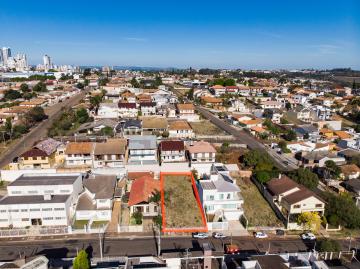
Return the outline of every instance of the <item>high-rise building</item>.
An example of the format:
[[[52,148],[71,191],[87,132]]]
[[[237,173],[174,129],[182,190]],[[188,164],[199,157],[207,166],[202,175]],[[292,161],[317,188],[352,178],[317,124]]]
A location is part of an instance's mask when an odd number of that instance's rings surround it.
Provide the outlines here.
[[[11,49],[8,47],[4,47],[3,46],[2,51],[3,62],[6,63],[9,57],[10,58],[11,56]]]
[[[2,50],[2,61],[4,66],[6,66],[9,58],[11,57],[11,49],[8,47],[4,47],[0,50]]]
[[[47,55],[44,55],[43,57],[43,61],[44,69],[46,69],[47,70],[52,68],[51,57]]]

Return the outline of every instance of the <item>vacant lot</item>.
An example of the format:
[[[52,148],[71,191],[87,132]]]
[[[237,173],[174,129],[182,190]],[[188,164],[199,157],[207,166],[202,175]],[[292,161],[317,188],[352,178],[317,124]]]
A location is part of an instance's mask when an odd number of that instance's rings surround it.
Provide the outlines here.
[[[164,178],[165,217],[166,223],[166,228],[194,228],[203,227],[201,211],[198,204],[193,190],[190,176],[184,175],[165,175]]]
[[[193,130],[196,135],[225,135],[227,134],[209,121],[207,120],[201,120],[203,121],[195,122],[191,122],[190,124]]]
[[[240,165],[240,167],[242,166],[241,157],[243,155],[249,150],[242,148],[229,147],[227,148],[217,147],[216,161],[219,162],[227,164],[235,164],[233,163]]]
[[[254,184],[248,179],[242,179],[238,178],[237,183],[241,189],[241,193],[244,199],[244,204],[243,206],[246,218],[248,219],[250,227],[263,226],[274,226],[278,227],[282,225],[281,221],[277,218],[275,214],[267,202],[263,197]]]

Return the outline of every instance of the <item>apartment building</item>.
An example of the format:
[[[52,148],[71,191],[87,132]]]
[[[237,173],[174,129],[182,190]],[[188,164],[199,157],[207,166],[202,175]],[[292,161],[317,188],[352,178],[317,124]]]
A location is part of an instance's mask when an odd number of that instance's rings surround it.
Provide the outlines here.
[[[157,163],[157,147],[156,136],[150,135],[138,136],[134,135],[136,136],[129,136],[128,151],[128,164],[140,164],[138,165],[147,164],[153,164]]]
[[[58,174],[25,174],[21,176],[7,186],[7,191],[8,195],[4,197],[0,200],[0,227],[18,227],[41,226],[66,226],[71,224],[71,219],[75,211],[74,207],[77,201],[79,193],[81,193],[83,188],[82,181],[82,175],[78,173],[60,173]]]

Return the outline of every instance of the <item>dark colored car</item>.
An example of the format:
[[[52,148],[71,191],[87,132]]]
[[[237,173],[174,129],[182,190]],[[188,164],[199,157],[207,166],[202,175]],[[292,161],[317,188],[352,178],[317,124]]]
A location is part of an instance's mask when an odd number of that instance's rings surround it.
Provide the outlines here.
[[[285,235],[285,231],[280,229],[277,229],[276,231],[276,235],[280,236],[284,236]]]

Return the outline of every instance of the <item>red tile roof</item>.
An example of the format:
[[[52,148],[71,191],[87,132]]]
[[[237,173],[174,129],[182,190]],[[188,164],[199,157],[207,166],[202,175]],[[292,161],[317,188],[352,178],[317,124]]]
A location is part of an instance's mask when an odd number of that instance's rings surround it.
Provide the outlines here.
[[[34,148],[32,149],[31,149],[23,153],[20,157],[26,158],[33,157],[47,157],[48,155],[43,151],[39,149]]]
[[[168,140],[170,141],[162,141],[160,144],[160,150],[163,151],[183,151],[185,147],[184,146],[184,142],[182,141],[172,141]]]
[[[155,191],[159,191],[160,189],[160,181],[154,179],[150,176],[144,176],[135,180],[132,184],[129,199],[128,205],[131,206],[144,202],[147,203],[149,199],[153,194]]]
[[[127,103],[119,102],[118,105],[119,108],[123,108],[134,109],[136,108],[136,103]]]

